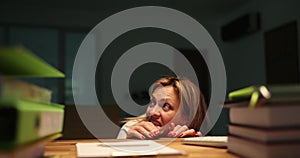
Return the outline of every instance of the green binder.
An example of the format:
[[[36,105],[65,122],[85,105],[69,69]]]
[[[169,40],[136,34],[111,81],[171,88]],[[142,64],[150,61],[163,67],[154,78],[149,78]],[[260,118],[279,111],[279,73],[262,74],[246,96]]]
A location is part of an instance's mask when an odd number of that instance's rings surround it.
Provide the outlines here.
[[[0,76],[11,77],[64,77],[65,75],[38,57],[36,56],[30,51],[22,47],[1,47],[0,50]]]
[[[255,85],[243,88],[233,91],[228,94],[229,100],[230,101],[238,100],[236,101],[248,99],[249,101],[249,107],[254,107],[259,99],[263,99],[268,103],[285,103],[300,102],[300,84],[274,84],[272,85]]]
[[[56,133],[61,133],[63,128],[64,106],[56,104],[45,104],[15,99],[0,99],[0,123],[1,127],[0,134],[0,149],[10,149],[20,145],[36,141],[47,136],[52,135]]]

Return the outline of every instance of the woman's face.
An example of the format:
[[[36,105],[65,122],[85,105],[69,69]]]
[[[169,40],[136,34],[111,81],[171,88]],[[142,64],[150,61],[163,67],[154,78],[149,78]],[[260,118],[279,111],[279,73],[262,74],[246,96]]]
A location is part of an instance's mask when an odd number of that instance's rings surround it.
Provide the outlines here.
[[[146,113],[148,117],[150,122],[157,126],[161,126],[165,125],[171,121],[176,124],[182,124],[184,120],[185,121],[186,121],[186,117],[179,111],[177,115],[177,112],[180,108],[180,101],[179,97],[177,93],[172,86],[167,86],[165,87],[160,87],[156,88],[150,97],[150,101],[151,100]],[[174,121],[172,119],[175,117]]]

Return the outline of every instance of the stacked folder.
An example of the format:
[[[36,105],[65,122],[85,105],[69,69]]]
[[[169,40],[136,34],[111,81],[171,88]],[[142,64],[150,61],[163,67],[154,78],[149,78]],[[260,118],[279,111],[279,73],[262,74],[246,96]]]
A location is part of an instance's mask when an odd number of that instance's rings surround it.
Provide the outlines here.
[[[59,138],[61,135],[63,127],[64,111],[64,106],[50,102],[52,93],[50,90],[22,80],[18,78],[21,77],[31,78],[42,77],[46,80],[46,77],[64,77],[63,74],[33,54],[28,50],[22,47],[1,47],[0,50],[0,123],[1,127],[0,134],[0,157],[39,157],[43,155],[45,142]]]
[[[300,89],[300,85],[271,85],[267,86],[253,86],[234,91],[229,94],[229,100],[224,106],[230,108],[229,116],[230,122],[229,126],[228,149],[231,152],[244,157],[278,158],[285,157],[296,157],[300,155]]]

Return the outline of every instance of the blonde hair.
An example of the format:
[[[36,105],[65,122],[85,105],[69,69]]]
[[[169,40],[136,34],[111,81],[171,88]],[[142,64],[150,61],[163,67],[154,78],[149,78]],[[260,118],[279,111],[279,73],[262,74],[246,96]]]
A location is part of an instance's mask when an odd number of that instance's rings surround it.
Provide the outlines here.
[[[203,95],[197,86],[188,79],[186,78],[179,78],[175,76],[167,76],[169,77],[165,77],[161,78],[154,82],[150,88],[149,93],[153,93],[155,89],[162,86],[164,87],[168,86],[172,86],[177,93],[180,99],[181,104],[179,108],[180,108],[180,112],[183,112],[185,116],[188,116],[187,124],[190,129],[192,129],[199,130],[202,123],[204,119],[206,112],[206,104],[205,99]],[[148,120],[145,114],[144,115],[136,117],[126,118],[123,122],[127,122],[131,120],[144,121]]]

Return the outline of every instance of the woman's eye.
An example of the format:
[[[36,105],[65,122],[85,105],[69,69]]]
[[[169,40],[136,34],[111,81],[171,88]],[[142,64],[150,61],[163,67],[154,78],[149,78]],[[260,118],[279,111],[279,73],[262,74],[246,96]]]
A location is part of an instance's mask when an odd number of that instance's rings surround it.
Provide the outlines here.
[[[155,104],[155,101],[150,101],[149,106],[151,107],[155,106],[156,102]]]
[[[165,103],[166,104],[163,104],[162,108],[164,111],[168,111],[171,110],[171,106],[169,104]]]

